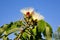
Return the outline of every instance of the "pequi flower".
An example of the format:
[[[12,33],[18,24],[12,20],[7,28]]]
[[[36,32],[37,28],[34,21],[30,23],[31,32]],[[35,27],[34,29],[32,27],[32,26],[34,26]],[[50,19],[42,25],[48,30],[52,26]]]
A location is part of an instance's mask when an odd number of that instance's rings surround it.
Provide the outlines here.
[[[35,13],[34,8],[24,8],[26,9],[19,10],[27,17],[28,17],[32,16],[33,20],[41,20],[45,18],[41,15],[38,15],[40,14],[36,12]]]
[[[32,15],[33,20],[43,20],[44,18],[42,15],[36,12],[35,11]]]
[[[20,9],[21,13],[22,13],[28,17],[31,16],[31,15],[34,10],[34,8],[25,8],[21,10]]]

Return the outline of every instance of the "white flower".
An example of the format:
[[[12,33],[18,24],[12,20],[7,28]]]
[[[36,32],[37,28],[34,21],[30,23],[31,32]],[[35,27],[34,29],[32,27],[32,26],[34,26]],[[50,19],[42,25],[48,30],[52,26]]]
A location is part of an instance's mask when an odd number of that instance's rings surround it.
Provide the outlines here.
[[[32,15],[33,20],[37,20],[35,19],[39,20],[43,20],[44,18],[42,15],[36,12],[35,11]]]
[[[41,15],[38,15],[40,14],[36,12],[35,13],[34,8],[28,7],[30,8],[25,8],[20,10],[22,14],[23,13],[26,17],[32,16],[33,20],[37,20],[35,19],[40,20],[44,19],[45,18]]]
[[[28,12],[31,14],[34,10],[34,8],[28,7],[30,8],[25,8],[20,10],[21,12],[22,13],[26,15],[27,11]]]

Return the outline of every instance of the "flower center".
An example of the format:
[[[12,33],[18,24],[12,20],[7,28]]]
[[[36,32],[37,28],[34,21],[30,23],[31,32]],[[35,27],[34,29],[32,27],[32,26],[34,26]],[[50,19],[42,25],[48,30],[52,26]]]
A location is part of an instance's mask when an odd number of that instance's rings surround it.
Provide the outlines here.
[[[28,18],[30,16],[30,12],[27,12],[26,15]]]
[[[30,15],[30,12],[27,12],[26,15]]]

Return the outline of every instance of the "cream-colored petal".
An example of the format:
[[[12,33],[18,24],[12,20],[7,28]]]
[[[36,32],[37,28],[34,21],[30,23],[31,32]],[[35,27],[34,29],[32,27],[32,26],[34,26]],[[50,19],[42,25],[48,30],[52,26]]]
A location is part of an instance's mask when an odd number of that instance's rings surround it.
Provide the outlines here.
[[[34,8],[28,7],[30,8],[25,8],[20,10],[21,13],[26,14],[26,12],[30,12],[30,13],[34,11]]]
[[[36,12],[34,12],[34,14],[32,16],[33,20],[37,20],[35,19],[40,20],[44,19],[44,17],[40,14]]]

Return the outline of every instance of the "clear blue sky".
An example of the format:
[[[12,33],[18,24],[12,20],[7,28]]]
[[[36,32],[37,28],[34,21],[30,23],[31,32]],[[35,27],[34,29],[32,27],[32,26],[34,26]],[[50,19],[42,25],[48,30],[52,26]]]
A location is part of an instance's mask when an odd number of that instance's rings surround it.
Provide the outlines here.
[[[14,22],[21,19],[22,15],[22,12],[21,14],[20,9],[27,7],[31,7],[35,8],[35,10],[39,12],[45,17],[45,21],[47,21],[52,27],[54,32],[55,31],[56,31],[57,28],[60,24],[60,0],[0,0],[0,26],[4,25],[2,24],[10,23],[12,20]]]

